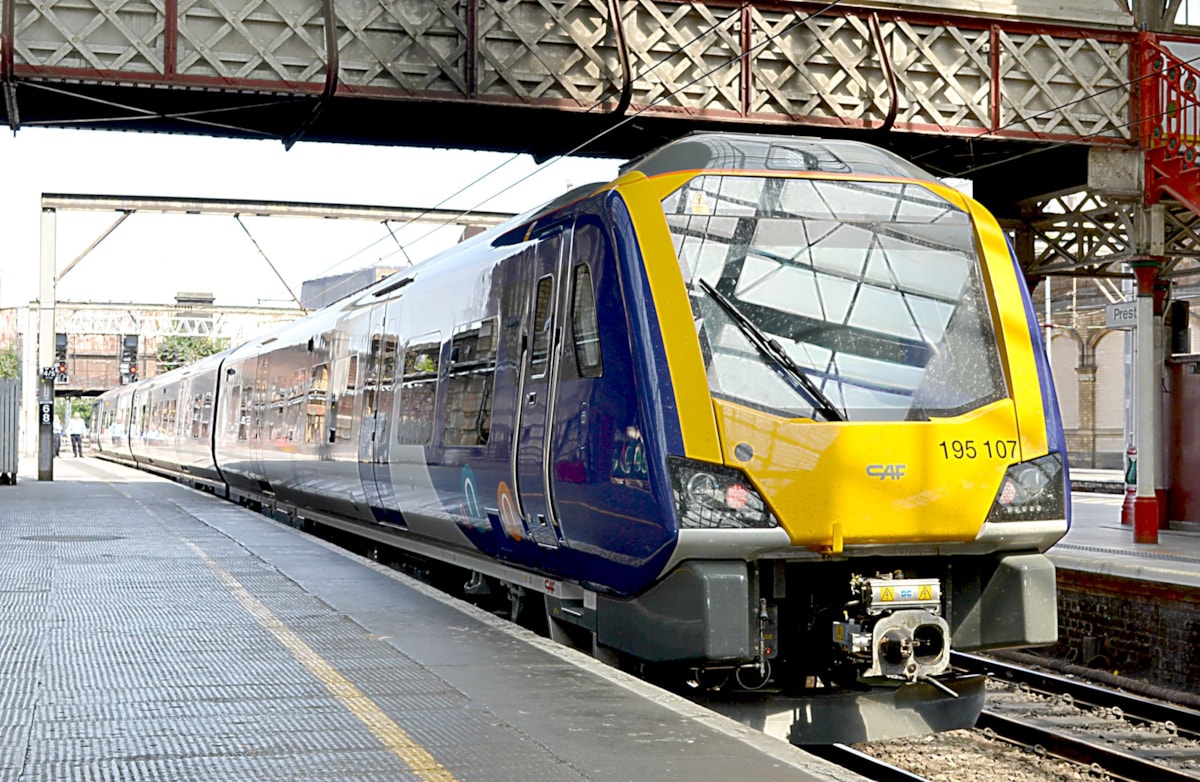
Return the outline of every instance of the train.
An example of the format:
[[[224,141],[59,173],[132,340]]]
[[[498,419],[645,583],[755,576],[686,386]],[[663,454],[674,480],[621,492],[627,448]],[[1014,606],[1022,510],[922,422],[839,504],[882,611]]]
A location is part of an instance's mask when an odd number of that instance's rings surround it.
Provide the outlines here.
[[[745,133],[694,133],[628,162],[614,181],[579,187],[313,314],[188,366],[109,390],[95,400],[90,427],[101,456],[160,473],[301,524],[339,531],[462,576],[462,593],[499,599],[514,617],[539,618],[552,636],[619,665],[677,673],[691,685],[736,698],[739,692],[767,693],[807,714],[794,729],[796,743],[851,740],[970,725],[982,702],[981,683],[969,683],[951,665],[950,652],[1046,645],[1057,638],[1055,570],[1045,553],[1070,527],[1067,452],[1050,372],[1026,282],[1003,229],[979,203],[886,149],[855,141]]]

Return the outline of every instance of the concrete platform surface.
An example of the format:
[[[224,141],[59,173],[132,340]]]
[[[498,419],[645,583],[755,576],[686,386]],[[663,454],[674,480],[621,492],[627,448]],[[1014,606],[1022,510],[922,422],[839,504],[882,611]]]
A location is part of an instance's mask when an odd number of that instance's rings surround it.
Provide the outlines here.
[[[1193,587],[1200,586],[1200,532],[1190,529],[1159,530],[1157,544],[1134,544],[1132,525],[1121,525],[1121,508],[1124,495],[1072,492],[1072,527],[1066,536],[1047,552],[1057,568]]]
[[[615,781],[620,780],[841,780],[862,778],[441,594],[411,579],[231,504],[145,474],[88,458],[61,458],[52,483],[26,479],[0,493],[0,782],[66,780],[423,780]]]

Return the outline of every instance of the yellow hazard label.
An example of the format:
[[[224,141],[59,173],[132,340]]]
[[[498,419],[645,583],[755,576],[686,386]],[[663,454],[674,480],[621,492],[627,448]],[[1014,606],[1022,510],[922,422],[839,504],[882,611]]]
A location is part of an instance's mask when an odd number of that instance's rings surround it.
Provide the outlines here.
[[[691,207],[691,213],[695,215],[712,215],[711,207],[704,193],[697,191],[692,194]]]
[[[845,630],[843,626],[837,625],[835,628],[835,641],[841,642],[844,640]]]
[[[894,589],[890,587],[886,587],[881,589],[881,601],[895,601],[894,593]]]
[[[931,587],[927,585],[920,587],[918,595],[918,600],[932,600],[933,596]]]

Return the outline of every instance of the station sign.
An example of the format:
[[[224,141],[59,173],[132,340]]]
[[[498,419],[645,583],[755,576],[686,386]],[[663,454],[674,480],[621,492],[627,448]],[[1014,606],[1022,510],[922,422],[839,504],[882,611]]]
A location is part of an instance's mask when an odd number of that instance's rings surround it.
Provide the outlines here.
[[[1106,308],[1106,327],[1111,329],[1128,328],[1135,327],[1136,321],[1137,301],[1110,303]]]

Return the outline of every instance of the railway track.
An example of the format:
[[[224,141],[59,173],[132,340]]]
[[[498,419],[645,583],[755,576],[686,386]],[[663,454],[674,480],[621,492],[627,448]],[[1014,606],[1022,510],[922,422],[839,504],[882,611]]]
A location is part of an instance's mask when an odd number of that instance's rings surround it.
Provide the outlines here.
[[[927,778],[846,745],[834,744],[821,746],[808,746],[803,749],[809,753],[824,759],[875,782],[927,782]]]
[[[1200,738],[1200,711],[1100,686],[1075,678],[1058,675],[988,657],[957,652],[952,652],[952,662],[955,667],[974,673],[987,674],[999,681],[1010,682],[1044,694],[1065,697],[1077,704],[1095,709],[1118,710],[1125,718],[1148,724],[1173,724],[1180,734],[1193,738]]]
[[[989,701],[975,728],[986,736],[998,738],[1042,754],[1075,762],[1113,779],[1134,782],[1195,782],[1200,776],[1200,712],[1057,675],[980,656],[955,653],[953,665],[973,672],[989,674],[994,682],[1008,685],[1009,693],[998,686],[989,691]]]

